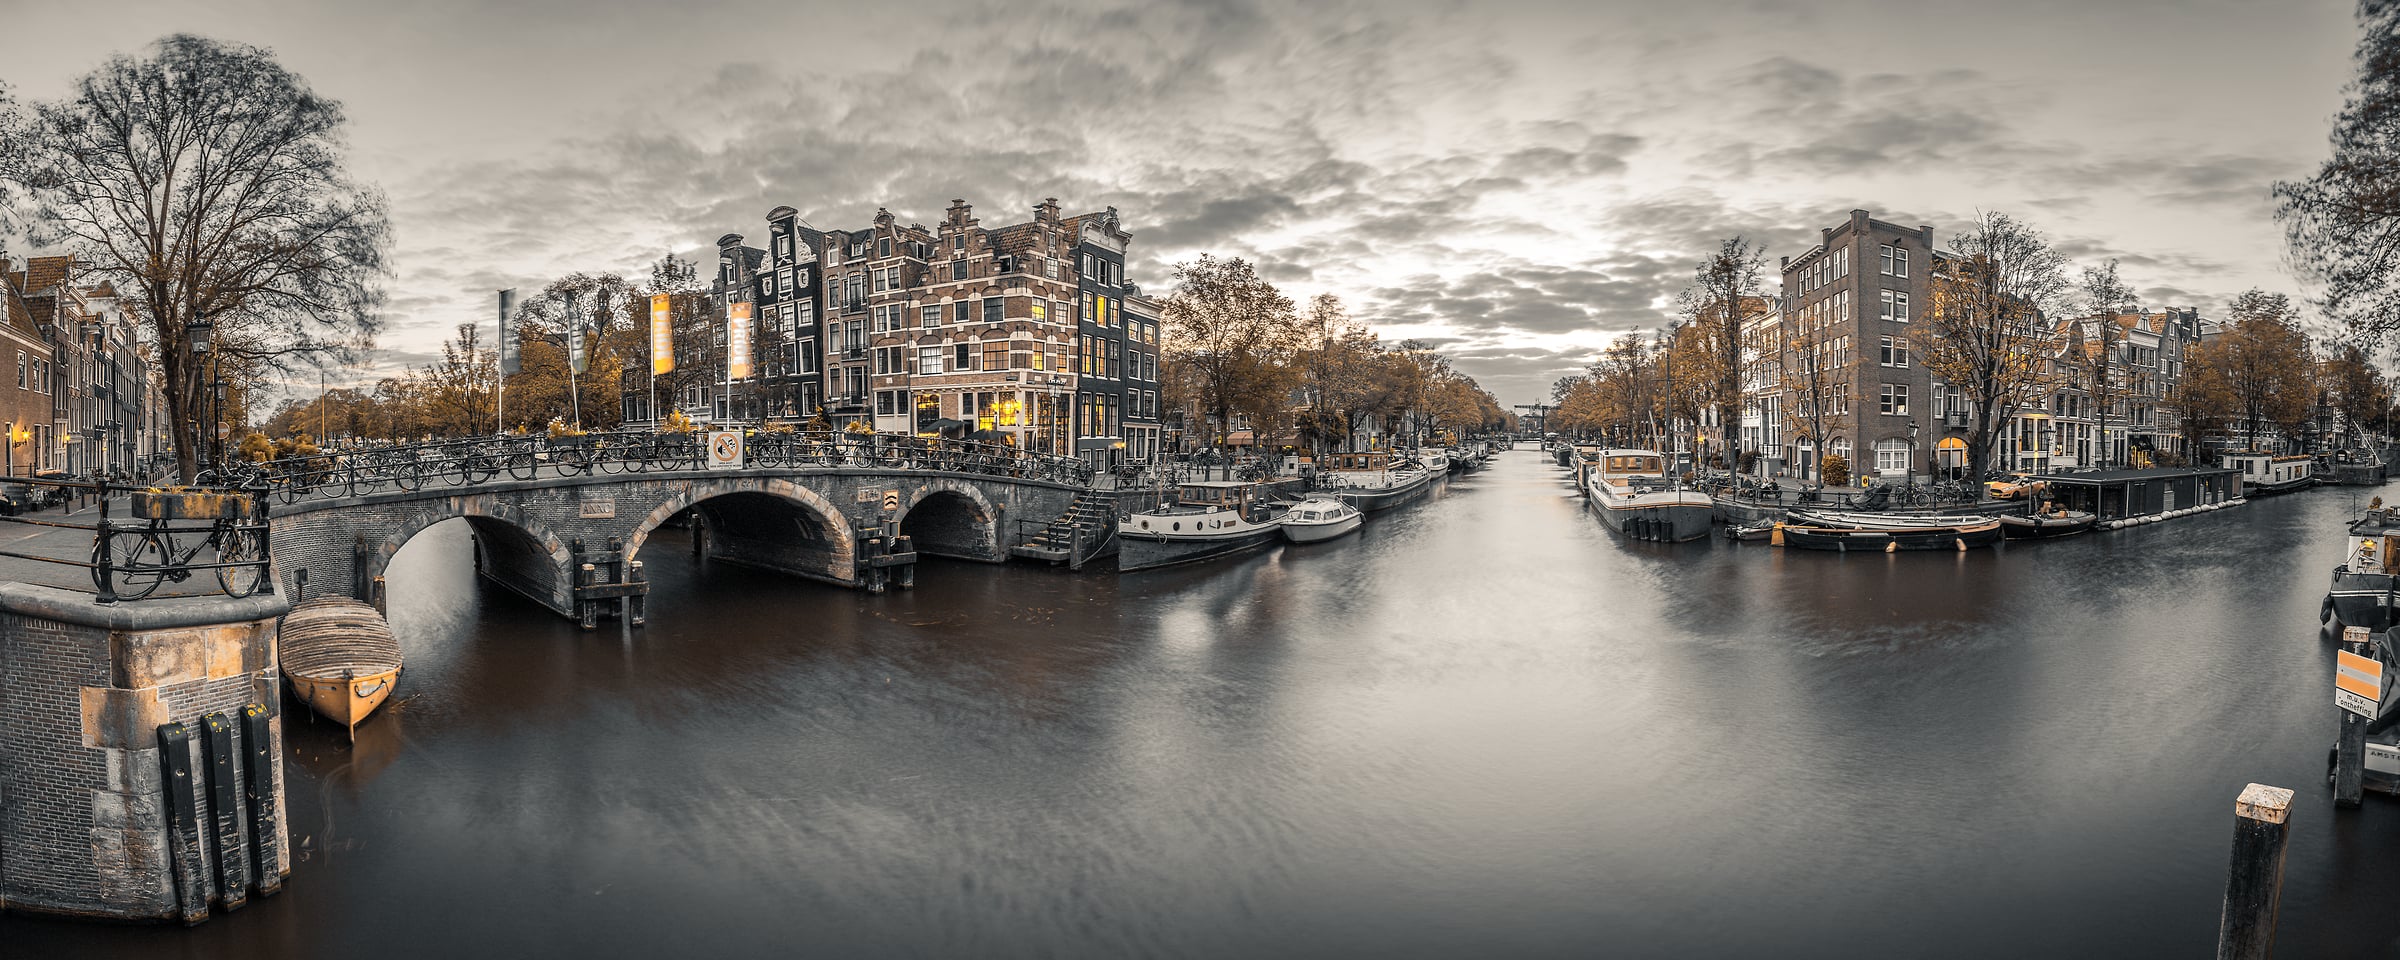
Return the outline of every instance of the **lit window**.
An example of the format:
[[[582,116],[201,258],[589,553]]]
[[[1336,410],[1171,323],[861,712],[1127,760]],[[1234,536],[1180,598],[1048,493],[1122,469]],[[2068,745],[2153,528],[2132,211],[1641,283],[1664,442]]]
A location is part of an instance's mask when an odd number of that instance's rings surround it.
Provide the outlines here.
[[[1901,416],[1908,414],[1907,393],[1907,385],[1893,384],[1883,384],[1880,401],[1880,412],[1885,415]]]

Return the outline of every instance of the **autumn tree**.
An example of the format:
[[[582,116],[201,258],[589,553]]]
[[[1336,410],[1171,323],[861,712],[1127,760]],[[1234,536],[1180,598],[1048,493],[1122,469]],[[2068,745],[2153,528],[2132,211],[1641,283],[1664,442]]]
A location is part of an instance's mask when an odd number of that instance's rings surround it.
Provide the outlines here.
[[[199,436],[192,427],[207,380],[188,333],[194,319],[209,317],[228,357],[280,371],[357,356],[377,328],[390,227],[382,194],[351,179],[343,164],[343,110],[338,102],[320,95],[261,48],[176,33],[155,42],[143,56],[116,56],[75,82],[68,98],[36,104],[25,119],[0,135],[14,147],[0,173],[29,197],[35,243],[70,247],[94,279],[112,283],[158,353],[171,433],[183,476],[195,476]]]
[[[2390,386],[2365,351],[2355,344],[2343,344],[2319,367],[2319,382],[2328,402],[2341,419],[2346,430],[2360,434],[2362,440],[2371,425],[2383,420],[2392,403]]]
[[[1971,227],[1954,238],[1947,256],[1936,256],[1932,276],[1932,303],[1912,332],[1912,350],[1932,373],[1969,401],[1968,476],[1981,476],[1996,453],[1998,439],[2023,406],[2047,396],[2061,379],[2052,359],[2057,355],[2060,332],[2045,319],[2065,302],[2070,285],[2065,272],[2066,261],[2036,229],[2004,213],[1983,212]]]
[[[1721,242],[1720,249],[1697,267],[1694,282],[1680,297],[1682,319],[1679,334],[1691,342],[1675,361],[1676,379],[1694,408],[1694,421],[1699,407],[1712,407],[1717,413],[1720,452],[1732,451],[1742,412],[1744,325],[1768,307],[1759,290],[1763,254],[1739,235]]]
[[[1778,357],[1779,412],[1791,437],[1811,448],[1813,461],[1797,464],[1804,476],[1819,476],[1823,458],[1831,452],[1830,435],[1847,414],[1858,357],[1845,324],[1835,317],[1796,311],[1785,314],[1777,327],[1777,342],[1771,345]]]
[[[2319,303],[2324,311],[2370,343],[2387,344],[2400,329],[2400,0],[2360,0],[2356,14],[2365,31],[2354,56],[2358,74],[2331,129],[2331,155],[2309,179],[2275,184],[2279,216],[2286,230],[2289,260],[2301,274],[2321,286]]]
[[[1293,302],[1258,274],[1247,260],[1204,255],[1175,267],[1177,287],[1165,301],[1162,321],[1168,332],[1167,365],[1178,368],[1179,388],[1215,425],[1211,445],[1221,444],[1236,412],[1251,414],[1256,437],[1262,440],[1288,403],[1292,382],[1291,359],[1298,345],[1298,320]]]
[[[2286,295],[2251,289],[2238,296],[2229,307],[2229,326],[2223,333],[2205,338],[2186,358],[2187,398],[2203,408],[2222,407],[2223,415],[2242,423],[2242,442],[2256,449],[2268,425],[2290,430],[2304,422],[2316,395],[2307,336],[2298,327],[2298,315]]]

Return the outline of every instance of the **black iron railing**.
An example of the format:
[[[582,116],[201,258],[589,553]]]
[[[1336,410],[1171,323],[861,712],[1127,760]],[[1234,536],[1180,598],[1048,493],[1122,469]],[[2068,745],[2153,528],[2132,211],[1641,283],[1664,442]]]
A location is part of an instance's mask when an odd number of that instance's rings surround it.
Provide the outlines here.
[[[259,463],[246,463],[203,475],[203,483],[260,490],[284,503],[338,499],[371,494],[480,486],[488,483],[603,474],[636,474],[709,468],[706,431],[686,433],[611,432],[556,437],[510,436],[343,449]],[[747,432],[737,467],[762,468],[808,467],[924,470],[1088,485],[1092,470],[1083,459],[1032,453],[1003,444],[886,434],[757,430]]]
[[[0,557],[87,569],[99,603],[148,599],[165,585],[179,585],[173,596],[246,596],[273,593],[267,498],[263,489],[220,486],[154,487],[95,481],[8,477],[0,480],[0,522],[74,533],[36,534],[18,539]],[[204,574],[213,574],[215,589],[179,588]],[[87,502],[95,508],[79,520],[76,505]],[[52,508],[59,512],[55,520],[37,515]]]

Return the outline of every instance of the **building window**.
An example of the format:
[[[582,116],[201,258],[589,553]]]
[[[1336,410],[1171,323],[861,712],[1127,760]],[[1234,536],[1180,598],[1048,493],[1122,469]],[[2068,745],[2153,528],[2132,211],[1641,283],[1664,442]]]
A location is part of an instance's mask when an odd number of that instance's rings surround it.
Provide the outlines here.
[[[1009,341],[994,340],[982,343],[982,369],[992,371],[1008,369]]]
[[[1908,355],[1908,345],[1905,337],[1898,338],[1887,336],[1880,338],[1879,359],[1882,366],[1888,367],[1905,368],[1909,366]]]
[[[888,237],[879,238],[878,245],[878,255],[881,257],[889,257],[892,253],[892,240]]]
[[[1879,246],[1880,264],[1880,274],[1884,276],[1895,276],[1893,269],[1894,263],[1894,247],[1888,244]]]
[[[1893,250],[1894,261],[1894,276],[1904,278],[1908,276],[1908,256],[1906,248],[1895,246]]]
[[[929,329],[939,327],[942,321],[942,307],[939,303],[920,307],[920,317],[922,325]]]
[[[1031,301],[1030,308],[1031,312],[1030,319],[1037,323],[1047,323],[1047,304],[1045,300],[1036,299]]]
[[[1885,415],[1896,416],[1908,415],[1907,386],[1898,384],[1882,384],[1880,403],[1880,412]]]
[[[1878,474],[1896,474],[1910,472],[1910,453],[1908,441],[1899,439],[1884,439],[1875,444],[1876,466]]]
[[[1909,294],[1904,291],[1893,291],[1893,314],[1892,319],[1896,322],[1906,323],[1910,321]]]
[[[983,300],[982,312],[983,322],[989,324],[996,324],[1004,322],[1004,301],[997,297],[990,297]]]
[[[963,281],[969,278],[968,263],[962,259],[953,261],[951,265],[952,281]]]
[[[919,348],[918,368],[916,372],[920,375],[930,375],[943,373],[942,364],[943,360],[941,347],[935,346]]]
[[[963,372],[976,370],[976,359],[979,353],[979,344],[971,342],[962,342],[954,345],[953,372]]]
[[[25,389],[28,383],[29,367],[29,359],[25,352],[19,351],[17,355],[17,385],[19,389]]]

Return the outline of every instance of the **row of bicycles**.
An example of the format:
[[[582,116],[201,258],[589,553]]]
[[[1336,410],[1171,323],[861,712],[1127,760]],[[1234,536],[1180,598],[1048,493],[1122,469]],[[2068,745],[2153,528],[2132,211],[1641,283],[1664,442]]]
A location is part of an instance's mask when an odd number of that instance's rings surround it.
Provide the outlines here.
[[[349,449],[263,462],[239,462],[201,472],[198,486],[258,490],[286,504],[308,499],[334,499],[380,492],[474,486],[505,478],[511,480],[694,470],[707,466],[707,449],[700,438],[691,434],[619,433],[567,437],[497,437]],[[944,439],[834,433],[755,433],[744,440],[741,465],[755,468],[818,467],[944,471],[1088,485],[1092,468],[1079,458],[1032,454],[1007,445]]]

